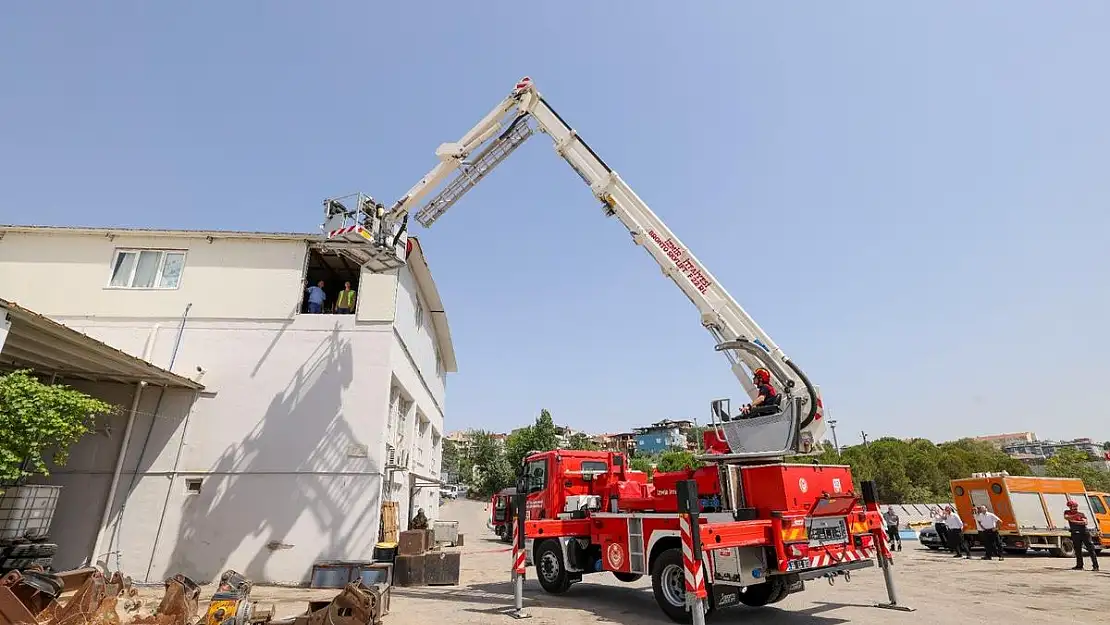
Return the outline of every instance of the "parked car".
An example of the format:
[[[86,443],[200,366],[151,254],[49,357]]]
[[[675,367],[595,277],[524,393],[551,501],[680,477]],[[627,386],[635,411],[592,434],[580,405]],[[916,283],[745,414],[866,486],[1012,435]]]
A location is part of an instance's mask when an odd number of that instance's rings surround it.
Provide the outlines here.
[[[446,485],[440,487],[440,492],[441,500],[455,500],[458,496],[458,492],[456,487],[452,485]]]
[[[918,539],[921,544],[931,550],[937,550],[945,547],[945,540],[939,535],[933,526],[922,528],[918,534]]]

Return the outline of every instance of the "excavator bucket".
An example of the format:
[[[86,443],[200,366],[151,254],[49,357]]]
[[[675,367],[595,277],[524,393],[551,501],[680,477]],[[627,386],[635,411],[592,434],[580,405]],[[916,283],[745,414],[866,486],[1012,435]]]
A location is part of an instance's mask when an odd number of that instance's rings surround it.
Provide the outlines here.
[[[193,625],[199,606],[200,587],[185,575],[178,574],[165,580],[165,592],[159,605],[153,614],[136,618],[131,623],[138,625]]]
[[[103,571],[98,568],[85,568],[53,574],[39,570],[13,571],[0,578],[0,625],[119,625],[121,621],[116,608],[119,597],[135,595],[130,579],[116,572],[106,579]]]
[[[272,622],[271,625],[379,625],[389,610],[389,586],[382,584],[367,586],[358,581],[346,585],[342,592],[329,602],[310,602],[308,611],[302,615],[278,622]]]

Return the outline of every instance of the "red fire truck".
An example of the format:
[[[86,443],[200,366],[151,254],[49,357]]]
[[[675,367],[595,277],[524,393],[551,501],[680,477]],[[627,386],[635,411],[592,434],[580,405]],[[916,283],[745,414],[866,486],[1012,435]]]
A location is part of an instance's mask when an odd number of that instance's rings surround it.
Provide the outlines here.
[[[391,272],[407,263],[409,218],[428,228],[530,137],[544,134],[553,140],[555,151],[589,187],[605,216],[615,218],[697,309],[699,324],[707,330],[752,402],[732,415],[726,399],[712,402],[712,428],[706,438],[707,465],[694,471],[647,476],[630,470],[624,454],[559,450],[526,456],[519,488],[525,495],[526,560],[536,564],[542,586],[549,592],[562,593],[588,573],[610,571],[623,581],[651,574],[657,602],[670,617],[681,622],[692,617],[685,605],[702,605],[701,589],[710,587],[708,610],[732,604],[768,605],[802,589],[807,579],[844,576],[889,555],[882,538],[881,521],[871,491],[865,507],[854,491],[848,467],[789,463],[790,458],[814,454],[826,430],[821,392],[637,194],[550,105],[527,76],[458,141],[445,143],[436,150],[437,164],[389,208],[364,194],[325,200],[323,229],[331,247],[353,257],[366,271]],[[688,480],[696,480],[700,511],[679,511],[678,484],[688,496]],[[704,548],[684,564],[682,536],[690,537],[693,515],[698,515],[697,536]],[[743,233],[724,241],[765,257],[764,245]],[[776,275],[776,279],[805,289],[806,275]],[[708,571],[689,595],[686,576]],[[659,150],[649,130],[644,150]],[[520,572],[519,554],[514,554],[513,571]]]
[[[489,505],[490,518],[486,525],[504,542],[510,542],[513,535],[514,519],[512,501],[517,492],[516,488],[508,487],[492,495]]]
[[[519,489],[526,494],[525,550],[528,565],[535,565],[540,585],[549,593],[562,593],[589,573],[610,572],[619,580],[630,583],[650,574],[657,604],[673,621],[688,622],[676,484],[684,479],[697,482],[703,563],[710,611],[732,605],[765,606],[782,600],[789,594],[803,590],[806,579],[849,577],[852,571],[872,566],[880,552],[891,557],[881,538],[881,520],[876,506],[866,509],[854,491],[849,467],[781,462],[743,464],[730,454],[703,455],[708,463],[695,470],[656,474],[649,482],[643,473],[630,470],[624,453],[558,450],[532,454],[525,459]],[[723,447],[714,428],[706,432],[710,449]]]

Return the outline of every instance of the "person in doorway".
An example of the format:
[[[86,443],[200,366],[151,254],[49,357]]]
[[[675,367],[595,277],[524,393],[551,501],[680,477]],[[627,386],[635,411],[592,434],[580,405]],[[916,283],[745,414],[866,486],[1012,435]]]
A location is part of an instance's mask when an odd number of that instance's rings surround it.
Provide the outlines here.
[[[994,556],[999,560],[1003,560],[1003,556],[1000,548],[1000,537],[998,531],[1001,521],[999,517],[982,505],[978,505],[976,509],[975,519],[981,541],[985,550],[984,560],[991,560]]]
[[[322,313],[323,305],[327,298],[324,290],[325,282],[321,280],[314,286],[307,286],[306,291],[308,302],[308,312],[311,314],[318,314]]]
[[[410,529],[425,530],[428,528],[428,519],[425,515],[423,508],[419,508],[417,513],[410,523]]]
[[[338,294],[336,304],[338,314],[350,314],[354,309],[355,305],[356,291],[351,288],[351,284],[349,281],[344,283],[344,289]]]
[[[896,551],[902,551],[901,539],[899,533],[900,518],[894,511],[892,506],[888,506],[886,512],[882,515],[885,523],[888,542],[893,548],[897,544]]]
[[[950,506],[946,506],[945,524],[950,547],[955,552],[953,557],[958,558],[966,552],[966,559],[971,559],[970,549],[963,534],[964,523],[954,509]]]
[[[933,511],[932,518],[935,532],[942,543],[942,548],[946,550],[949,548],[949,542],[947,536],[947,527],[945,523],[945,514],[941,507],[937,506]]]
[[[758,395],[751,404],[744,406],[739,417],[744,418],[749,418],[773,414],[777,411],[782,398],[771,384],[770,372],[764,368],[758,368],[753,373],[752,381],[757,390]]]
[[[1097,557],[1088,527],[1088,520],[1086,515],[1079,510],[1078,502],[1068,499],[1067,508],[1064,513],[1064,517],[1068,521],[1071,538],[1077,562],[1073,570],[1083,570],[1083,549],[1086,548],[1091,560],[1092,570],[1098,572],[1099,566]]]

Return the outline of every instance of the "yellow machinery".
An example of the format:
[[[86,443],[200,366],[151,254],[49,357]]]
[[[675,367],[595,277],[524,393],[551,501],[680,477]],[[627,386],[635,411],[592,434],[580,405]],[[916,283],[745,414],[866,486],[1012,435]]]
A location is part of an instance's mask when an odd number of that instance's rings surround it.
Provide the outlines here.
[[[273,615],[273,608],[262,611],[257,610],[257,603],[250,600],[251,582],[235,571],[229,569],[221,576],[219,584],[200,625],[250,625],[269,621]]]

